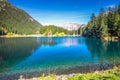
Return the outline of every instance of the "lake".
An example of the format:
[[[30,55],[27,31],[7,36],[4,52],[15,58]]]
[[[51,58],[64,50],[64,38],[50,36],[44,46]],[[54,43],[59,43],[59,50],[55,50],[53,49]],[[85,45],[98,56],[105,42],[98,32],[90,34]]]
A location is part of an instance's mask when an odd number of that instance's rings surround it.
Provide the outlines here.
[[[116,65],[120,64],[120,41],[116,42],[109,42],[98,39],[89,38],[79,37],[42,37],[38,37],[36,38],[0,38],[0,80],[2,79],[4,80],[9,78],[9,80],[14,78],[18,79],[20,75],[23,75],[23,77],[35,77],[42,75],[43,73],[48,74],[54,73],[59,75],[63,74],[80,73],[78,72],[83,73],[90,72],[98,70],[103,70],[111,68]]]

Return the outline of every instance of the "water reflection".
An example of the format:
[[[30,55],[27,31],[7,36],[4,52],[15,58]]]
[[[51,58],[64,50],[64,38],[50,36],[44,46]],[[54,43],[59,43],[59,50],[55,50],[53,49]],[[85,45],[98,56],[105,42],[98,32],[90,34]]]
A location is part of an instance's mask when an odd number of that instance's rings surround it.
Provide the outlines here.
[[[70,38],[64,39],[62,41],[63,45],[67,47],[71,46],[75,46],[79,45],[79,40],[75,38],[70,37],[72,38],[68,37]]]
[[[46,38],[37,38],[37,39],[42,45],[51,46],[56,45],[58,43],[54,40],[53,39],[52,37],[48,37]]]
[[[91,53],[91,57],[94,58],[94,57],[98,57],[99,61],[99,63],[115,63],[113,64],[119,63],[120,59],[120,41],[116,42],[109,42],[98,39],[91,39],[87,38],[86,40],[86,44]]]
[[[5,38],[0,38],[0,73],[4,72],[8,70],[9,70],[10,67],[14,66],[18,63],[23,60],[27,57],[30,56],[33,51],[34,53],[34,49],[35,51],[37,47],[40,46],[35,40],[28,38],[9,38],[11,39]]]
[[[102,69],[100,66],[105,64],[119,64],[120,58],[120,42],[106,42],[99,39],[86,38],[80,37],[57,37],[49,38],[46,37],[42,38],[12,38],[8,39],[4,38],[0,38],[0,74],[3,74],[4,72],[8,73],[3,75],[7,75],[26,74],[31,76],[38,75],[38,76],[43,73],[59,73],[63,74],[64,73],[68,73],[90,71],[95,70],[99,68]]]
[[[9,73],[14,73],[12,74],[20,73],[24,73],[22,74],[27,73],[25,74],[29,73],[29,74],[34,72],[37,73],[41,74],[44,73],[49,73],[51,72],[58,73],[64,69],[64,70],[67,69],[75,67],[80,65],[84,65],[88,64],[91,60],[90,59],[90,54],[86,47],[84,38],[74,37],[67,37],[59,38],[56,37],[51,39],[45,38],[40,38],[36,40],[40,40],[39,43],[41,43],[41,46],[33,52],[31,56],[27,57],[26,59],[10,69]],[[64,45],[69,38],[73,43],[77,43],[77,45],[72,45],[68,47],[67,47]],[[45,43],[44,45],[44,41],[50,42],[52,42],[50,41],[55,42],[59,44],[51,44],[54,45],[54,46],[47,47]],[[49,44],[50,43],[46,44],[49,45]]]

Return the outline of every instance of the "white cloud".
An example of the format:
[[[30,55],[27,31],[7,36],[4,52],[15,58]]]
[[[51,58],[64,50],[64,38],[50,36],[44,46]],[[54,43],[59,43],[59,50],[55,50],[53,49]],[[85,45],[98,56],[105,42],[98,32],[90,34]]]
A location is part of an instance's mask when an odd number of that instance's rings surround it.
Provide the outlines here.
[[[115,5],[113,4],[111,5],[106,6],[107,8],[112,7],[110,8],[115,8]]]

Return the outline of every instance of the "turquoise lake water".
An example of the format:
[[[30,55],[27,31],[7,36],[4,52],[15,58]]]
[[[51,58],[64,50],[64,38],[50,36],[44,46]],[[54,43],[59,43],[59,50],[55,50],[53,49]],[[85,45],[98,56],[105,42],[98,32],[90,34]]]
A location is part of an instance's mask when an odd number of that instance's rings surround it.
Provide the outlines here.
[[[79,37],[55,37],[51,38],[46,37],[42,38],[38,37],[36,38],[0,38],[0,80],[3,79],[8,79],[8,78],[12,80],[13,77],[17,78],[21,75],[23,75],[25,77],[30,77],[39,76],[43,74],[43,73],[48,74],[52,73],[60,75],[63,74],[79,73],[80,72],[82,73],[87,72],[91,72],[97,70],[102,70],[111,68],[115,65],[116,65],[120,64],[120,41],[116,42],[109,42],[98,39],[89,38]]]

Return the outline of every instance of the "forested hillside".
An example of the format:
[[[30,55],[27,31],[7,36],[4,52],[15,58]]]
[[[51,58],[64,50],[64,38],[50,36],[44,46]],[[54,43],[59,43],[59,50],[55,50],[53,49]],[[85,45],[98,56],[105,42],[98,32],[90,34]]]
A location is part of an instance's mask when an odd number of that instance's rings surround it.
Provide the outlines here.
[[[36,32],[37,31],[38,31],[41,25],[40,23],[39,23],[24,11],[20,9],[17,8],[11,4],[6,0],[0,0],[0,35],[7,34],[14,34],[12,33],[17,34],[35,34]]]
[[[120,38],[120,3],[118,6],[114,7],[109,7],[107,11],[105,11],[102,7],[101,9],[98,16],[95,16],[94,12],[91,17],[91,21],[89,22],[87,26],[84,30],[83,32],[83,36],[92,37],[98,38],[109,37],[116,37]]]
[[[49,34],[53,35],[56,34],[56,35],[60,33],[63,33],[69,35],[78,34],[78,31],[76,30],[70,31],[66,29],[53,25],[48,25],[50,26],[44,26],[40,27],[40,34],[48,35]]]

